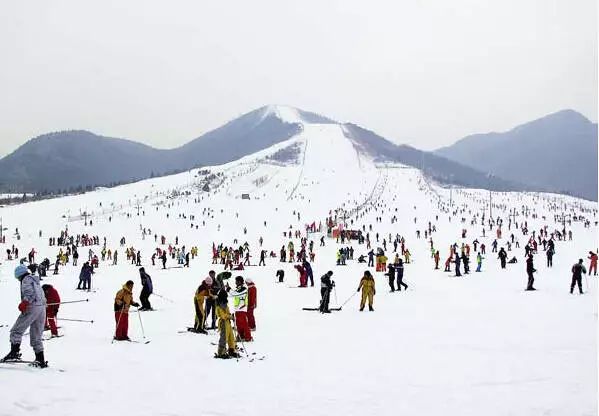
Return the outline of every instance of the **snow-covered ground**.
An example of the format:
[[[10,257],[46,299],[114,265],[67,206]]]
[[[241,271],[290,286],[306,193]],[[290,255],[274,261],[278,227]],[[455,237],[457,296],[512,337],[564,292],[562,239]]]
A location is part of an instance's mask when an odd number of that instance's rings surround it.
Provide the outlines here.
[[[99,415],[121,413],[132,415],[398,415],[597,415],[597,277],[584,277],[586,295],[569,294],[572,263],[597,249],[596,204],[567,197],[539,194],[493,194],[493,216],[505,220],[502,246],[513,231],[522,246],[509,253],[520,261],[501,271],[496,255],[490,253],[495,229],[482,237],[480,218],[471,226],[473,215],[488,214],[488,191],[448,190],[426,181],[417,170],[398,165],[378,165],[356,151],[337,124],[304,124],[303,132],[286,142],[229,164],[210,168],[211,173],[223,173],[212,180],[210,193],[199,190],[203,176],[194,171],[85,194],[0,209],[7,235],[4,251],[15,243],[22,258],[34,247],[38,258],[55,258],[58,247],[48,247],[48,239],[68,227],[69,234],[89,233],[107,239],[109,248],[119,250],[120,265],[101,264],[93,279],[94,293],[75,291],[80,269],[68,266],[43,281],[55,285],[64,301],[89,298],[89,302],[62,306],[58,318],[91,319],[94,324],[60,321],[64,337],[44,343],[50,368],[42,370],[0,364],[0,415]],[[282,233],[323,221],[337,207],[349,211],[348,228],[374,227],[370,234],[376,249],[375,236],[403,235],[414,259],[404,270],[408,291],[390,293],[383,273],[376,273],[375,312],[359,312],[357,286],[366,266],[350,260],[347,266],[335,266],[336,240],[326,238],[326,247],[319,247],[320,234],[309,234],[315,245],[314,273],[317,287],[300,289],[294,265],[267,258],[267,267],[250,267],[238,274],[254,279],[258,288],[257,330],[247,351],[267,358],[262,361],[213,360],[217,335],[178,333],[194,322],[193,292],[210,269],[222,270],[222,265],[211,265],[211,243],[233,245],[233,239],[249,243],[255,264],[259,253],[259,238],[263,236],[265,249],[277,252],[289,241]],[[157,311],[141,314],[148,344],[111,343],[114,332],[113,299],[125,280],[134,279],[136,300],[140,290],[138,269],[127,263],[119,239],[125,236],[129,245],[141,250],[145,265],[154,282],[154,292],[174,302],[153,295],[150,299]],[[553,268],[548,270],[542,250],[535,259],[537,292],[525,292],[524,236],[513,226],[507,230],[508,214],[521,225],[526,220],[531,231],[548,224],[550,232],[563,226],[554,222],[554,213],[582,214],[592,221],[589,229],[577,221],[565,227],[573,233],[573,241],[557,242]],[[9,352],[8,332],[18,314],[19,284],[12,276],[16,261],[4,261],[0,268],[0,323],[1,353]],[[471,243],[475,238],[488,246],[482,272],[459,278],[442,271],[451,243]],[[156,246],[153,235],[166,235],[167,243],[199,247],[200,253],[189,269],[152,267],[149,258]],[[331,307],[349,301],[342,311],[327,315],[301,310],[318,305],[320,276],[332,269],[336,285]],[[272,164],[266,157],[295,142],[302,150],[296,164]],[[436,226],[433,245],[441,251],[441,271],[434,269],[428,240],[415,238],[417,229],[424,233],[429,221]],[[130,315],[130,337],[141,341],[142,333],[137,314]],[[280,267],[286,271],[285,284],[275,284],[275,273]],[[25,338],[22,347],[26,360],[34,356]],[[291,112],[275,109],[290,123],[296,115]],[[368,251],[354,241],[355,257]],[[142,238],[142,228],[151,229],[151,237]],[[467,229],[467,239],[461,239],[461,229]],[[84,226],[85,214],[94,225]],[[81,247],[82,261],[89,248]],[[241,193],[249,193],[250,200],[241,199]]]

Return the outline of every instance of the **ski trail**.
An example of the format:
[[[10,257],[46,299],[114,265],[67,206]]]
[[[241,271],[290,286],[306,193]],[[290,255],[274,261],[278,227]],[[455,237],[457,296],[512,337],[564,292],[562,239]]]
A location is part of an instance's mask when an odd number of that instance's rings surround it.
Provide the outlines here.
[[[287,199],[288,202],[293,196],[296,191],[299,187],[301,183],[303,176],[305,164],[308,145],[309,140],[305,140],[304,152],[303,153],[302,163],[298,177],[296,185],[295,185]]]

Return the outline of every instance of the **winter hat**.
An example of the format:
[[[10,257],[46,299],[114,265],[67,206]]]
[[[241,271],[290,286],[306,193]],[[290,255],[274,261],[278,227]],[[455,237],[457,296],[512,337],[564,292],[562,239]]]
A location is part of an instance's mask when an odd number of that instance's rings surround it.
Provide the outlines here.
[[[251,278],[247,278],[246,280],[245,278],[245,282],[248,284],[253,284],[253,280]]]
[[[244,278],[241,276],[237,276],[235,279],[236,284],[238,284],[242,285],[244,282]]]
[[[20,279],[26,275],[29,274],[29,270],[28,269],[25,265],[21,264],[15,268],[14,275],[16,279]]]
[[[212,285],[213,283],[213,279],[211,277],[207,277],[204,281],[207,285]]]

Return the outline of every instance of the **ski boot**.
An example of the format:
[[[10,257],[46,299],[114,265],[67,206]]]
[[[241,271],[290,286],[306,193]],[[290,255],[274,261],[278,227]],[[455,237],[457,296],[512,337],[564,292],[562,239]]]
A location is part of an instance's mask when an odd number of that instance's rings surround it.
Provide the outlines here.
[[[371,306],[369,306],[369,311],[374,311],[373,307]]]
[[[236,349],[230,349],[229,348],[228,353],[229,358],[239,358],[242,356],[237,352],[234,350]]]
[[[11,350],[1,361],[0,359],[1,362],[6,361],[11,361],[20,360],[21,358],[20,348],[20,344],[11,344]]]
[[[35,359],[34,363],[35,366],[40,368],[44,368],[48,367],[48,364],[46,360],[45,362],[44,356],[44,352],[42,351],[40,352],[35,353]]]
[[[214,358],[223,359],[227,359],[231,358],[229,354],[228,353],[223,351],[218,351],[220,352],[215,353]]]

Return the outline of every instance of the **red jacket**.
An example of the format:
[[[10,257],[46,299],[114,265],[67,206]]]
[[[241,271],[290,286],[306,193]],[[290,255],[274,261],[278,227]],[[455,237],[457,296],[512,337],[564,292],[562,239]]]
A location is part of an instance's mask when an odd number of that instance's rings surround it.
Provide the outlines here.
[[[251,283],[252,284],[247,284],[248,290],[248,308],[255,309],[256,309],[257,305],[257,290],[255,286],[255,284]]]
[[[59,308],[59,304],[61,301],[59,294],[53,286],[49,285],[43,285],[44,292],[48,306],[47,305],[47,309],[51,309],[56,314]],[[51,306],[50,304],[56,304]]]

